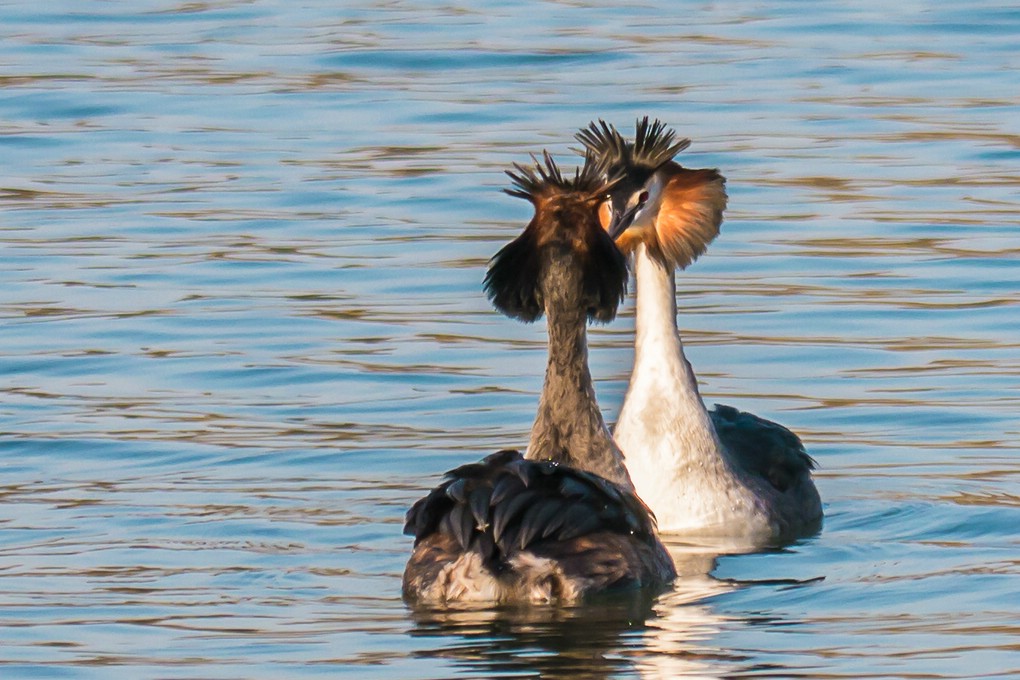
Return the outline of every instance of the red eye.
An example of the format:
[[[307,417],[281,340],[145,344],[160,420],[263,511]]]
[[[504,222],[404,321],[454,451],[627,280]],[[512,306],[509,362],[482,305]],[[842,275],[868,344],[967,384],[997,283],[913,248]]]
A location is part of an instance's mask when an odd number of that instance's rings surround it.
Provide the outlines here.
[[[648,200],[649,196],[649,192],[645,191],[643,191],[639,196],[638,201],[639,205],[644,203]]]

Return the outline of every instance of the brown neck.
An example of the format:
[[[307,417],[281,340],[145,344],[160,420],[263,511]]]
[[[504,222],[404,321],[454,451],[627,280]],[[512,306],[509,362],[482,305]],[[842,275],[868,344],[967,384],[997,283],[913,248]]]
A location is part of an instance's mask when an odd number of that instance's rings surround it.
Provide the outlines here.
[[[551,256],[546,264],[542,285],[547,319],[549,355],[544,385],[530,440],[527,457],[540,460],[550,460],[595,473],[627,488],[633,488],[621,453],[611,436],[600,411],[588,365],[587,336],[587,311],[583,302],[580,272],[571,260],[572,254],[564,252]]]

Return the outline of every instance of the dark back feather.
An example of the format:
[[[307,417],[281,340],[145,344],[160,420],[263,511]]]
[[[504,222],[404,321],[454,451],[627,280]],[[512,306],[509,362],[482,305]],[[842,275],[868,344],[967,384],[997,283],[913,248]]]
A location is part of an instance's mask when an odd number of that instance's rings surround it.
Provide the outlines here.
[[[770,484],[780,492],[785,492],[801,480],[807,478],[816,465],[815,461],[807,454],[801,441],[796,434],[779,424],[729,406],[716,404],[710,415],[720,440],[742,468],[755,476],[769,480]]]
[[[478,462],[462,466],[447,473],[444,482],[413,505],[406,515],[404,533],[415,537],[415,545],[438,532],[452,537],[462,551],[474,551],[480,554],[486,567],[496,573],[502,572],[514,555],[526,550],[541,553],[543,546],[601,532],[635,538],[650,546],[656,545],[654,516],[637,497],[596,475],[546,461],[526,460],[518,451],[502,450]]]

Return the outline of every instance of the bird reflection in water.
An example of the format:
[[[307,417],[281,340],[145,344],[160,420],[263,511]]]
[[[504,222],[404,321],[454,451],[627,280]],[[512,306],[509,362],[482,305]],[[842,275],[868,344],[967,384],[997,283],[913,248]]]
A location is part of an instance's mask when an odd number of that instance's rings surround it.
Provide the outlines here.
[[[419,656],[447,660],[463,671],[486,677],[495,676],[590,679],[629,676],[645,678],[715,677],[740,668],[745,656],[712,645],[712,640],[729,620],[705,600],[744,587],[740,582],[719,580],[710,575],[719,556],[737,549],[728,544],[665,543],[677,567],[678,577],[671,592],[657,595],[646,590],[593,597],[578,605],[557,607],[507,606],[413,607],[410,611],[413,623],[412,637],[437,637],[436,649],[418,652]]]

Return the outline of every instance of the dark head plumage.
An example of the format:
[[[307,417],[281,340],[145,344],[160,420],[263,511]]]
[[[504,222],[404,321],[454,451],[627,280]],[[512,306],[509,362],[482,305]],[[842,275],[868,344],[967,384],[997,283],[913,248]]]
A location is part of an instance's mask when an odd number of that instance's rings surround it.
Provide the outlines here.
[[[619,249],[629,254],[643,243],[651,256],[672,267],[684,268],[698,258],[718,234],[726,205],[725,178],[716,170],[685,168],[671,160],[691,144],[688,138],[677,139],[675,132],[658,119],[652,121],[646,116],[636,121],[634,142],[628,142],[614,126],[600,119],[574,135],[585,147],[586,153],[596,155],[607,164],[611,172],[622,172],[625,176],[612,191],[612,200],[604,220],[604,226],[612,231]]]
[[[514,165],[515,171],[506,171],[515,188],[504,190],[510,195],[528,200],[535,206],[535,215],[521,235],[503,248],[492,258],[483,286],[494,306],[506,315],[528,322],[537,320],[544,311],[552,262],[568,262],[579,271],[580,289],[575,304],[584,308],[590,320],[611,321],[625,293],[627,274],[625,259],[601,226],[598,217],[599,206],[621,178],[609,173],[607,160],[587,153],[583,166],[576,170],[572,178],[564,175],[546,151],[541,161],[533,156],[534,166]]]
[[[584,145],[587,151],[604,161],[612,170],[623,170],[631,174],[642,171],[649,174],[671,160],[691,144],[691,140],[687,138],[676,139],[676,132],[657,119],[650,122],[648,116],[637,120],[635,126],[635,139],[633,143],[627,142],[615,127],[601,119],[576,134],[575,138]]]
[[[547,151],[543,151],[543,162],[533,155],[534,166],[527,166],[517,163],[513,164],[515,171],[505,171],[515,185],[514,189],[503,189],[506,194],[528,200],[534,204],[554,194],[577,194],[581,196],[586,194],[596,197],[603,195],[617,183],[619,179],[607,181],[608,159],[600,158],[593,154],[586,154],[583,167],[575,169],[574,178],[565,178],[554,160]]]

